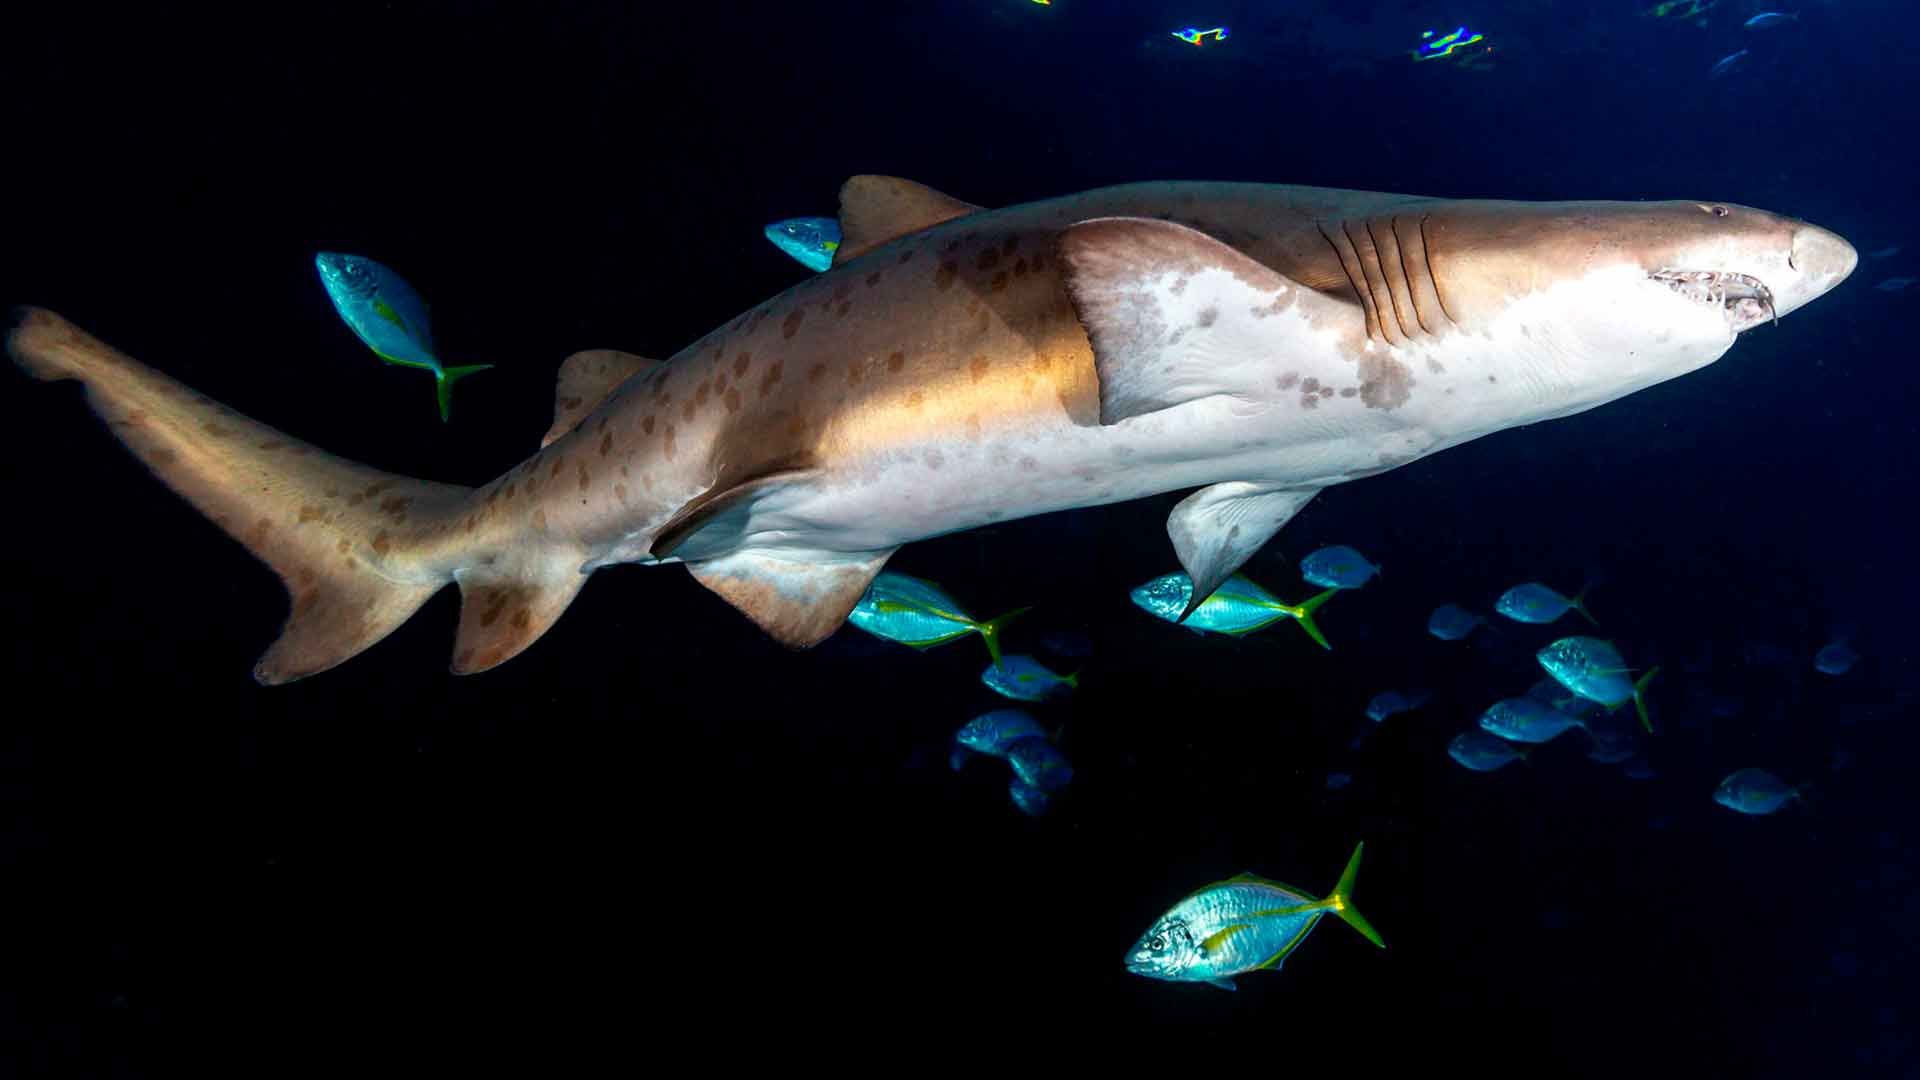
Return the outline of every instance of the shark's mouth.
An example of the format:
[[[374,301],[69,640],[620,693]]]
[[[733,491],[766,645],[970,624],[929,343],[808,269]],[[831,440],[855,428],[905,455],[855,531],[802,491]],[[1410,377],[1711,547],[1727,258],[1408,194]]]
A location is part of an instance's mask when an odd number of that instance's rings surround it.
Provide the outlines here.
[[[1663,283],[1682,295],[1698,302],[1720,306],[1726,311],[1732,329],[1737,333],[1769,320],[1777,324],[1778,319],[1771,290],[1759,279],[1746,274],[1710,271],[1664,270],[1650,274],[1652,279]]]

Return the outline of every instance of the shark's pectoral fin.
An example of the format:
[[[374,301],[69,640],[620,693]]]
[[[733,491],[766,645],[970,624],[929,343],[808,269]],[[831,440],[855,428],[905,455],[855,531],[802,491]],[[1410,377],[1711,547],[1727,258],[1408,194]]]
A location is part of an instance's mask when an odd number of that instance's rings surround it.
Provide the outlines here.
[[[847,180],[841,188],[839,220],[842,238],[831,265],[837,268],[890,241],[980,211],[981,207],[956,199],[924,186],[901,178],[873,175],[857,175]]]
[[[811,647],[834,633],[845,621],[896,548],[873,552],[846,553],[749,548],[687,565],[696,580],[731,603],[770,636],[793,648]]]
[[[1178,503],[1168,518],[1168,530],[1178,556],[1194,587],[1182,620],[1192,613],[1316,494],[1318,489],[1274,489],[1247,482],[1224,482],[1198,490]]]
[[[1287,373],[1346,344],[1356,344],[1365,327],[1360,308],[1310,289],[1195,229],[1155,219],[1112,217],[1082,221],[1060,232],[1057,243],[1068,294],[1092,345],[1099,382],[1103,425],[1220,394],[1255,402],[1276,401],[1288,386]]]
[[[575,352],[562,363],[557,382],[554,420],[541,445],[547,446],[572,430],[580,420],[599,406],[622,384],[632,377],[657,367],[661,362],[610,349]]]

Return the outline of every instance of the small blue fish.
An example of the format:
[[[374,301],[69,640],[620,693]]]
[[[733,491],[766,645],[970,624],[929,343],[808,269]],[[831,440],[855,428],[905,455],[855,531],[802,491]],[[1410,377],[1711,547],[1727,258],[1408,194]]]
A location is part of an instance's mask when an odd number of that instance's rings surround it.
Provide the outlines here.
[[[1824,647],[1815,655],[1814,666],[1819,672],[1831,675],[1842,675],[1848,672],[1860,658],[1843,638],[1833,642]]]
[[[1540,701],[1552,708],[1582,722],[1591,721],[1606,714],[1607,708],[1571,692],[1550,675],[1538,681],[1529,689],[1527,696]]]
[[[1355,549],[1345,546],[1331,546],[1316,550],[1304,558],[1300,564],[1305,580],[1320,587],[1341,589],[1361,587],[1382,571],[1382,567],[1371,563]]]
[[[1000,709],[984,713],[972,719],[956,733],[955,740],[959,745],[977,753],[992,756],[1006,756],[1009,748],[1018,741],[1033,737],[1046,738],[1047,732],[1031,714],[1019,709]]]
[[[949,765],[951,770],[957,772],[963,770],[969,759],[973,756],[973,752],[967,746],[957,743],[952,747],[949,757]]]
[[[1427,629],[1432,636],[1441,640],[1453,641],[1466,638],[1478,627],[1486,624],[1486,618],[1471,612],[1461,606],[1449,603],[1436,608],[1428,620]]]
[[[1898,276],[1888,278],[1878,283],[1874,287],[1877,291],[1888,292],[1899,292],[1913,286],[1919,279],[1909,276]]]
[[[1721,78],[1736,69],[1749,54],[1749,50],[1743,49],[1720,59],[1710,69],[1710,78]]]
[[[1448,755],[1459,764],[1474,771],[1494,771],[1517,760],[1525,760],[1527,753],[1513,744],[1483,731],[1460,732],[1448,744]]]
[[[1900,253],[1901,249],[1899,246],[1889,246],[1868,253],[1869,257],[1877,259],[1888,258]]]
[[[1586,730],[1592,743],[1587,755],[1588,759],[1600,764],[1609,765],[1627,761],[1638,752],[1637,740],[1632,730],[1605,726],[1588,726]]]
[[[982,682],[1004,696],[1015,700],[1039,702],[1066,694],[1078,686],[1079,672],[1060,677],[1028,655],[1007,655],[997,665],[989,665],[982,673]]]
[[[1515,621],[1538,625],[1549,624],[1558,620],[1569,610],[1576,610],[1591,623],[1598,624],[1584,605],[1585,588],[1570,600],[1546,585],[1537,583],[1526,583],[1509,589],[1499,597],[1495,604],[1496,612]]]
[[[1235,989],[1232,979],[1249,971],[1278,969],[1326,913],[1337,915],[1378,947],[1385,948],[1384,940],[1352,905],[1352,893],[1364,844],[1359,844],[1332,892],[1318,900],[1298,889],[1245,873],[1191,893],[1158,919],[1129,949],[1124,966],[1130,973],[1160,980],[1208,983],[1222,989]]]
[[[1234,574],[1180,623],[1192,596],[1192,581],[1185,572],[1176,572],[1160,576],[1130,591],[1131,602],[1154,616],[1186,627],[1198,633],[1215,632],[1238,636],[1250,633],[1283,619],[1293,619],[1314,640],[1324,648],[1332,648],[1313,620],[1313,613],[1338,590],[1330,588],[1296,606],[1283,603],[1265,589],[1241,575]]]
[[[1073,772],[1071,765],[1060,751],[1044,737],[1028,737],[1016,741],[1008,749],[1006,755],[1016,776],[1024,783],[1044,792],[1052,793],[1061,790],[1070,782]]]
[[[1578,721],[1554,710],[1531,697],[1502,699],[1488,708],[1479,719],[1479,726],[1487,732],[1513,742],[1528,743],[1545,743],[1573,728],[1581,726]]]
[[[826,217],[799,217],[770,224],[765,227],[764,234],[776,247],[813,271],[822,272],[829,270],[843,237],[837,219]]]
[[[1016,777],[1010,782],[1009,793],[1014,805],[1026,815],[1036,817],[1044,815],[1049,807],[1050,799],[1048,793],[1025,783]]]
[[[1328,775],[1325,780],[1325,786],[1327,790],[1340,790],[1350,785],[1354,778],[1349,774],[1341,772],[1335,772]]]
[[[1797,14],[1774,12],[1769,11],[1757,14],[1745,21],[1743,27],[1750,30],[1758,30],[1776,28],[1781,26],[1790,21],[1797,21]]]
[[[1755,768],[1747,768],[1736,771],[1725,778],[1715,790],[1713,798],[1716,803],[1741,813],[1753,815],[1772,814],[1790,801],[1803,798],[1803,789],[1794,788],[1766,771]]]
[[[450,419],[450,395],[453,384],[463,377],[493,367],[489,364],[443,368],[435,353],[427,306],[407,282],[382,264],[361,256],[323,252],[315,254],[315,263],[324,288],[340,316],[354,332],[380,359],[390,364],[427,370],[434,373],[439,414],[444,423]]]
[[[1378,724],[1393,715],[1419,708],[1430,700],[1432,694],[1426,690],[1418,690],[1408,693],[1403,693],[1396,691],[1386,691],[1375,696],[1366,707],[1366,716]]]
[[[1656,774],[1653,768],[1644,758],[1636,757],[1629,761],[1622,769],[1623,775],[1632,780],[1645,780],[1654,778]]]
[[[1009,622],[1030,609],[1025,606],[982,623],[966,614],[956,601],[935,584],[892,571],[884,571],[878,575],[848,617],[848,621],[873,635],[925,650],[971,633],[980,633],[995,663],[1000,663],[1000,630]]]
[[[1541,666],[1562,685],[1582,697],[1611,709],[1633,702],[1643,727],[1651,733],[1652,728],[1645,704],[1644,689],[1659,671],[1657,667],[1647,671],[1637,682],[1628,678],[1630,672],[1619,652],[1610,642],[1590,637],[1567,637],[1554,642],[1539,651],[1536,657]]]

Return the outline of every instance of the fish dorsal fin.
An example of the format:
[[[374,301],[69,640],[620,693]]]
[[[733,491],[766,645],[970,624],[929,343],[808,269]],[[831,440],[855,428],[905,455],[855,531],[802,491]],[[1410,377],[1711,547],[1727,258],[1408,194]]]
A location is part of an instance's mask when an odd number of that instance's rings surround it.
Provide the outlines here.
[[[733,605],[770,636],[793,648],[810,648],[835,632],[844,622],[895,549],[858,553],[747,549],[688,564],[695,579]]]
[[[839,219],[842,237],[832,263],[835,269],[890,241],[984,209],[911,181],[895,177],[875,175],[857,175],[845,181],[840,191]]]
[[[1204,602],[1317,493],[1317,489],[1273,489],[1246,482],[1223,482],[1200,489],[1177,504],[1169,516],[1167,529],[1177,555],[1192,582],[1193,588],[1182,622]]]
[[[659,366],[658,361],[611,349],[578,351],[563,361],[558,376],[553,424],[541,443],[544,448],[569,432],[628,379]]]
[[[1281,367],[1327,370],[1350,366],[1343,345],[1361,346],[1366,324],[1362,308],[1308,288],[1200,231],[1166,221],[1125,216],[1084,220],[1063,230],[1056,241],[1068,295],[1092,345],[1100,393],[1100,423],[1110,425],[1137,416],[1212,397],[1227,396],[1254,410],[1295,395]]]

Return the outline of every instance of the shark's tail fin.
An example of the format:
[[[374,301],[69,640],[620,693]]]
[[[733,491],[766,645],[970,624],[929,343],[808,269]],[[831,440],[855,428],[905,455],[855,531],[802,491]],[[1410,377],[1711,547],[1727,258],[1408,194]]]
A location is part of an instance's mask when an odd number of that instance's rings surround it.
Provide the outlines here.
[[[585,576],[551,574],[552,583],[520,573],[507,581],[500,572],[463,570],[461,558],[473,549],[467,536],[485,517],[484,506],[468,511],[470,489],[402,477],[341,459],[247,418],[114,350],[51,312],[24,308],[6,339],[7,350],[24,370],[41,380],[76,380],[84,384],[88,402],[116,437],[159,478],[275,571],[290,593],[291,609],[281,634],[253,668],[257,681],[282,684],[329,668],[374,645],[459,573],[465,599],[455,671],[476,670],[516,653],[540,634],[571,598]]]

